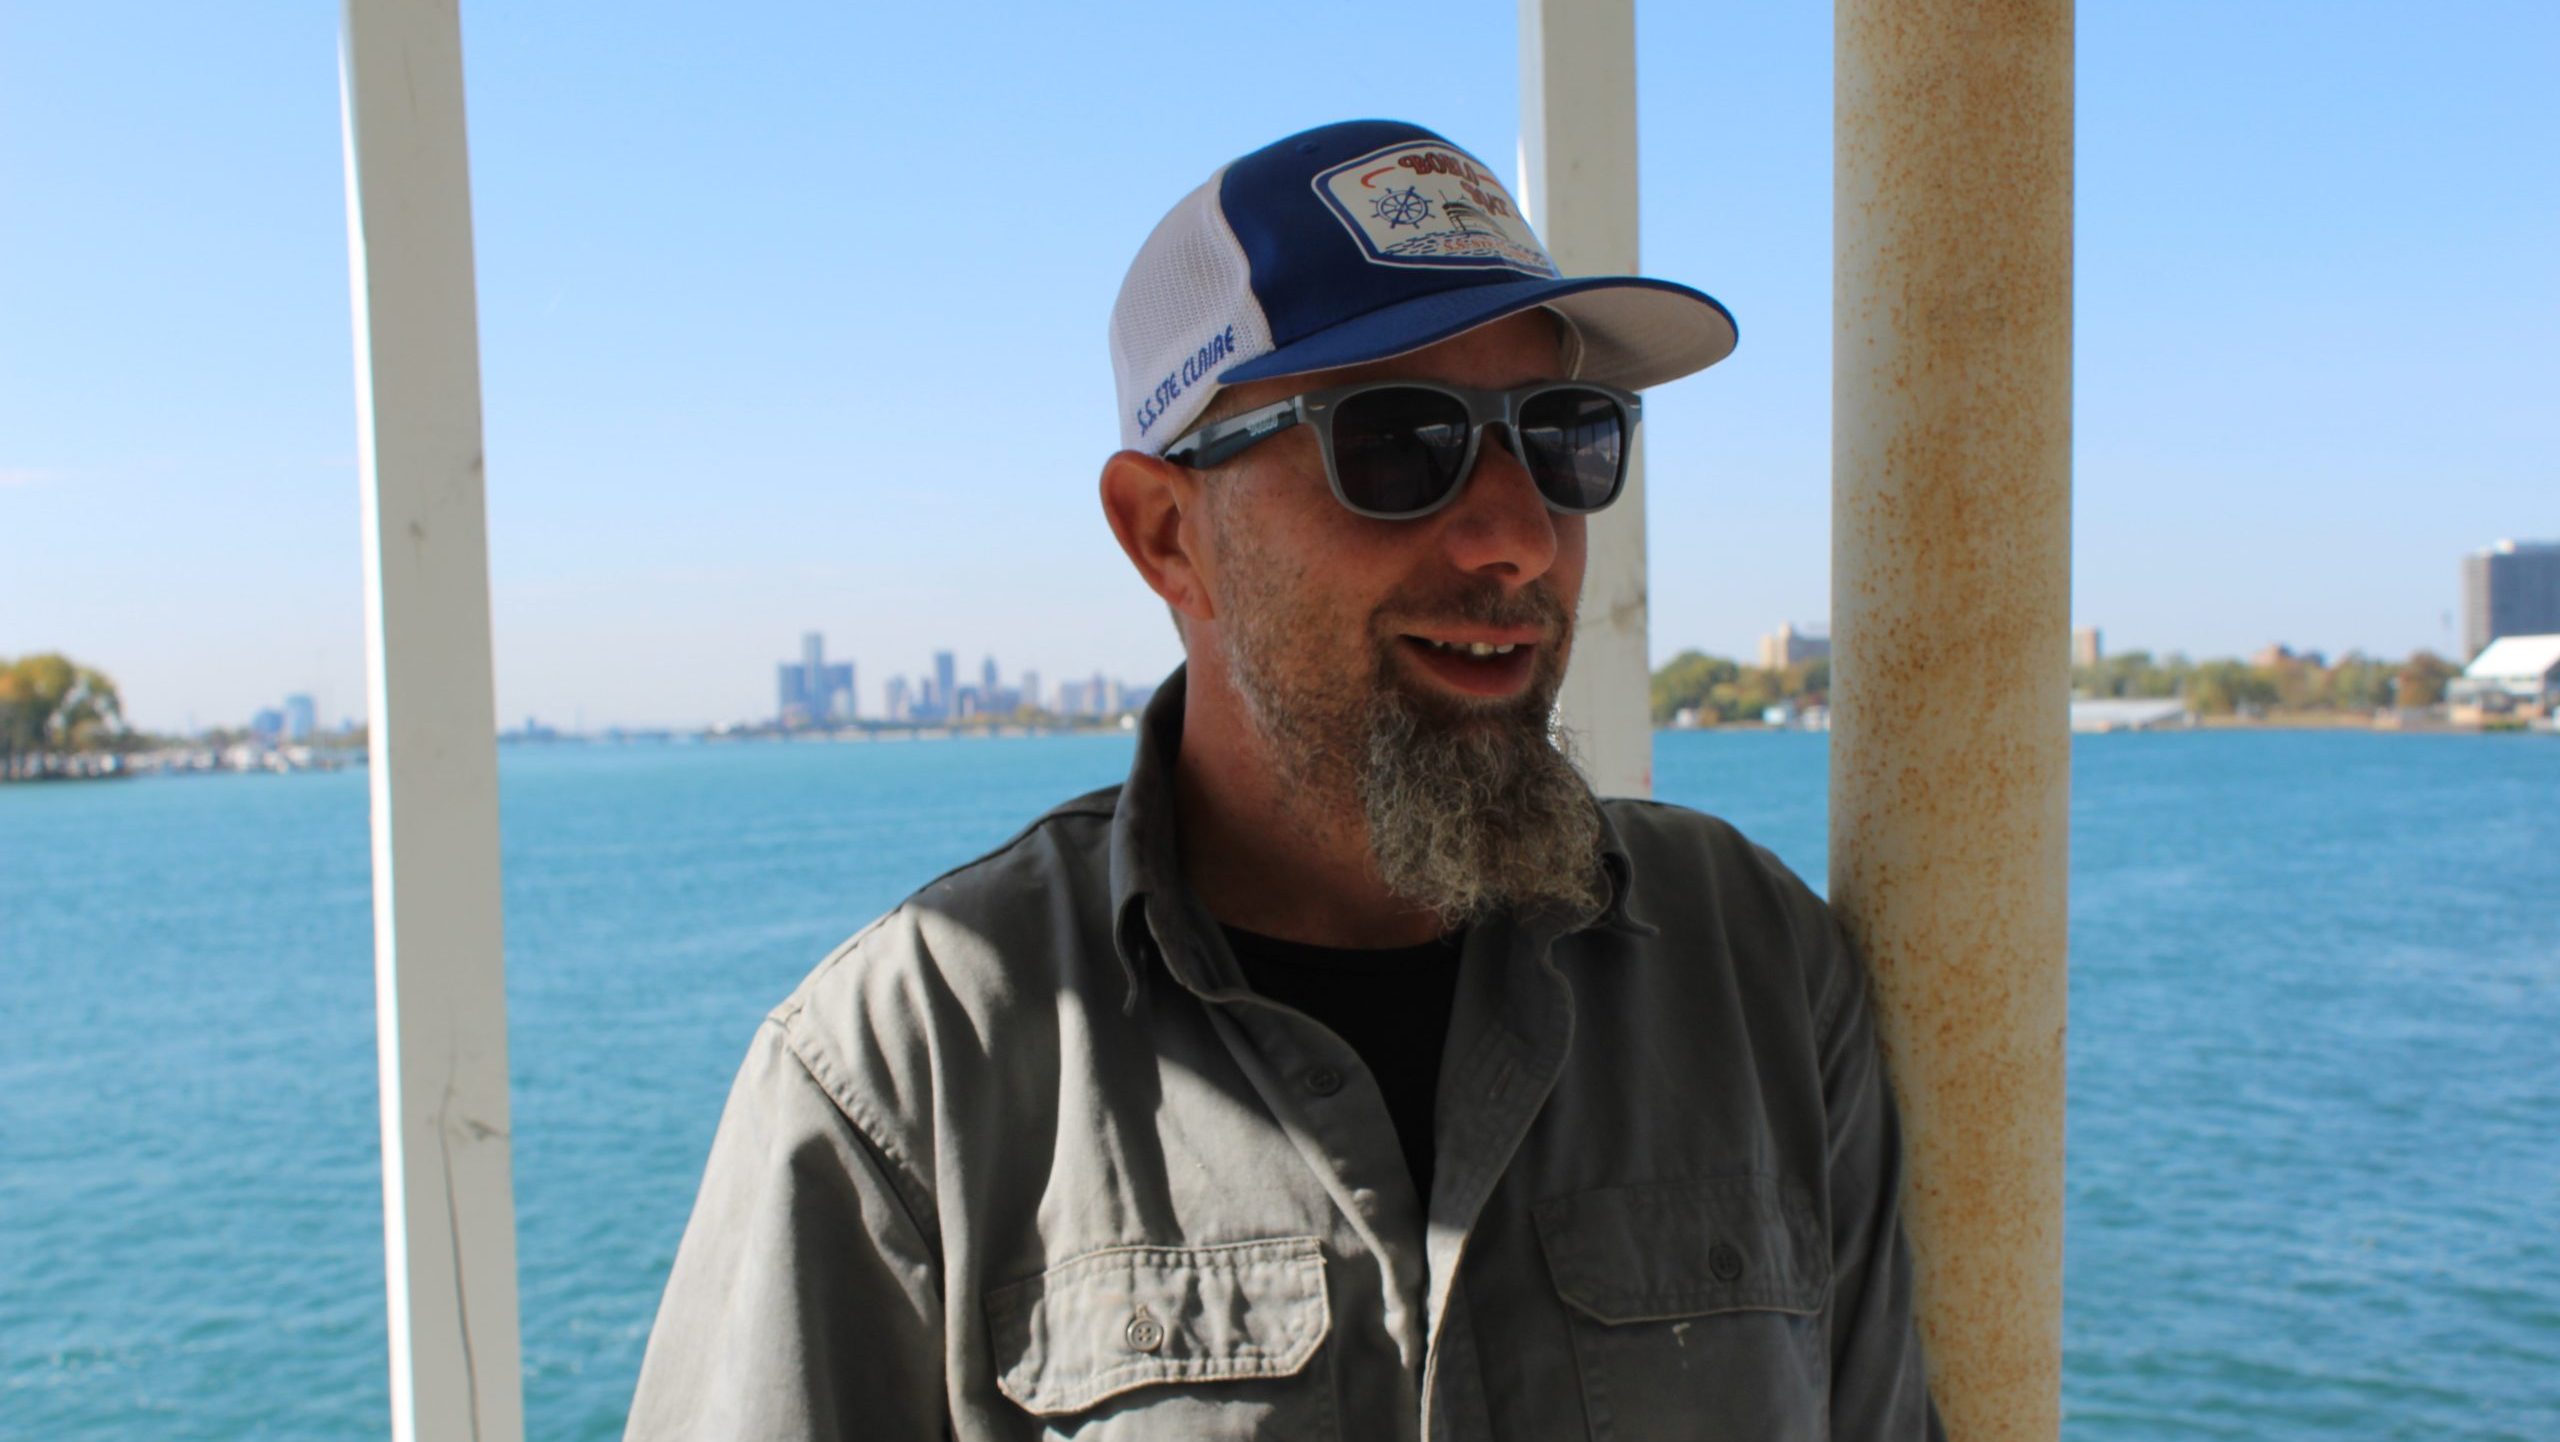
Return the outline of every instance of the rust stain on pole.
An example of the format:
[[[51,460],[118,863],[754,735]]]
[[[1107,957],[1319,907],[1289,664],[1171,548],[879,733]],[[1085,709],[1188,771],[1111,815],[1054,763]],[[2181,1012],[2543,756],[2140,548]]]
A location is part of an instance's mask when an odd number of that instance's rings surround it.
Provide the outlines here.
[[[1952,1436],[1964,1442],[2056,1438],[2059,1428],[2066,984],[2073,16],[2071,0],[1839,0],[1836,21],[1833,696],[1831,895],[1875,969],[1880,1028],[1906,1118],[1906,1203],[1933,1387]]]

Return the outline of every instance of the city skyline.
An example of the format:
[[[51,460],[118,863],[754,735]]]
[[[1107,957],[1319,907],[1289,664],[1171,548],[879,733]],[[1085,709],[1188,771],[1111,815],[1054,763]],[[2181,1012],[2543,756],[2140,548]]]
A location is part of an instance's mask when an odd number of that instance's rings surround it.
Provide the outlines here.
[[[625,16],[605,47],[571,17],[528,8],[475,11],[466,29],[498,712],[690,726],[765,714],[774,695],[766,638],[821,625],[850,656],[903,655],[920,624],[965,656],[994,651],[1045,672],[1161,676],[1177,657],[1172,629],[1103,526],[1093,481],[1115,433],[1104,325],[1121,272],[1163,209],[1232,156],[1323,119],[1401,109],[1510,171],[1518,138],[1516,27],[1476,6],[1415,4],[1406,21],[1481,85],[1391,103],[1324,38],[1374,16],[1320,0],[1308,26],[1275,36],[1245,13],[1186,16],[1181,34],[1209,54],[1242,44],[1301,83],[1236,94],[1172,131],[1151,122],[1162,76],[1119,35],[1163,18],[1106,4],[989,25],[957,67],[894,64],[938,42],[932,15],[805,5]],[[2505,536],[2560,536],[2546,337],[2560,322],[2560,194],[2531,140],[2560,125],[2547,71],[2560,11],[2514,3],[2427,14],[2272,0],[2258,6],[2088,9],[2078,26],[2073,448],[2076,611],[2119,648],[2242,656],[2273,639],[2330,653],[2461,649],[2453,558]],[[11,84],[1,87],[0,528],[17,542],[0,575],[0,635],[11,650],[62,649],[110,670],[149,729],[250,712],[302,691],[331,718],[364,712],[362,567],[334,11],[166,12],[140,28],[92,7],[19,7],[6,24]],[[1733,359],[1645,397],[1652,661],[1692,647],[1741,658],[1773,624],[1829,612],[1832,21],[1827,7],[1646,7],[1638,107],[1643,270],[1714,293],[1741,323]],[[984,224],[991,198],[1039,227]]]
[[[1097,671],[1070,673],[1046,685],[1040,667],[1022,668],[1016,686],[1004,687],[995,653],[983,653],[974,685],[960,686],[959,648],[930,648],[927,666],[912,674],[892,672],[879,675],[876,703],[862,701],[857,682],[864,666],[858,661],[837,663],[826,655],[825,631],[801,632],[801,661],[779,663],[777,694],[764,711],[697,722],[673,723],[606,718],[589,725],[581,703],[566,734],[587,735],[608,731],[721,729],[765,725],[930,724],[1012,713],[1019,707],[1065,716],[1110,714],[1122,708],[1087,698],[1128,694],[1139,707],[1170,671],[1142,680]],[[2560,541],[2503,540],[2457,557],[2463,588],[2465,635],[2478,628],[2495,637],[2560,630]],[[2329,656],[2399,660],[2429,647],[2387,654],[2351,645],[2334,651],[2276,636],[2241,650],[2213,652],[2175,645],[2109,645],[2102,625],[2075,623],[2069,636],[2073,667],[2095,666],[2105,655],[2137,653],[2194,660],[2247,659],[2252,665],[2267,665],[2272,656],[2326,664]],[[1721,654],[1704,647],[1653,645],[1655,670],[1686,652],[1700,651],[1768,671],[1832,657],[1827,621],[1784,620],[1739,651]],[[311,695],[293,694],[280,709],[261,709],[241,728],[262,735],[284,727],[291,739],[303,739],[313,732]],[[798,688],[812,672],[838,675],[852,708],[792,715]],[[2491,601],[2487,575],[2491,558],[2522,559],[2529,567],[2525,605]],[[999,697],[998,706],[974,705],[955,717],[936,700],[938,693]],[[2458,670],[2481,648],[2433,651]],[[2488,621],[2492,610],[2523,619],[2499,629]],[[178,736],[203,731],[192,712]],[[517,713],[528,731],[541,719],[538,712]]]
[[[916,674],[890,673],[880,677],[877,705],[863,706],[857,684],[860,663],[827,661],[825,633],[813,630],[802,635],[801,661],[779,663],[775,703],[767,719],[788,730],[852,723],[899,724],[944,724],[1013,716],[1026,710],[1066,717],[1113,715],[1142,704],[1159,680],[1134,681],[1097,670],[1058,678],[1054,686],[1044,686],[1040,668],[1023,668],[1009,687],[992,651],[984,655],[972,681],[964,685],[955,649],[931,650],[929,666]]]

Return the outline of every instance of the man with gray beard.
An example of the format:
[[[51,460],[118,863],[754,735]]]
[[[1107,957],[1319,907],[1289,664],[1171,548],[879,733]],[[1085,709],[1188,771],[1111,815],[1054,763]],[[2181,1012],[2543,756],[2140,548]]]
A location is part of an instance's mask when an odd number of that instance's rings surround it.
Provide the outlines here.
[[[1101,474],[1103,512],[1139,577],[1172,611],[1187,659],[1149,705],[1127,782],[1065,804],[996,851],[935,881],[841,947],[765,1023],[733,1089],[651,1339],[628,1430],[633,1438],[1932,1438],[1941,1435],[1913,1325],[1898,1132],[1858,962],[1825,906],[1768,854],[1697,812],[1592,796],[1553,720],[1588,555],[1586,521],[1621,491],[1644,388],[1711,365],[1734,347],[1731,318],[1699,291],[1641,277],[1561,278],[1498,179],[1448,140],[1409,124],[1364,120],[1294,135],[1225,166],[1157,225],[1125,279],[1110,327],[1123,439]]]

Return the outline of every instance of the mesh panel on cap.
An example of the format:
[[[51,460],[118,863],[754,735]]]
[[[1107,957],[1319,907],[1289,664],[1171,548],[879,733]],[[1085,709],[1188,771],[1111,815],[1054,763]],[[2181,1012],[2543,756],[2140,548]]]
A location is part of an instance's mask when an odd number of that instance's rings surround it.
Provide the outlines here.
[[[1215,373],[1273,350],[1267,319],[1251,293],[1248,261],[1218,206],[1224,168],[1174,207],[1150,235],[1124,279],[1110,322],[1110,346],[1120,408],[1120,438],[1125,447],[1157,454],[1183,433],[1216,393]],[[1204,368],[1195,364],[1206,347],[1214,357]]]

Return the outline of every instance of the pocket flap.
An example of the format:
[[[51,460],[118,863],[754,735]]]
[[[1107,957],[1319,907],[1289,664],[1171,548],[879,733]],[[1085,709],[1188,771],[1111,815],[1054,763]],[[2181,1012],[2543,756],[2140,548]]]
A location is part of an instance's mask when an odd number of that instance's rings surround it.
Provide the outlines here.
[[[1817,1215],[1801,1193],[1763,1175],[1710,1180],[1649,1183],[1585,1192],[1536,1204],[1534,1217],[1557,1292],[1569,1305],[1604,1323],[1627,1323],[1750,1309],[1811,1313],[1820,1309],[1829,1284],[1829,1266]]]
[[[1114,1247],[1071,1258],[1039,1276],[989,1292],[986,1307],[998,1388],[1029,1412],[1047,1417],[1080,1411],[1114,1395],[1157,1383],[1286,1377],[1303,1369],[1329,1331],[1330,1319],[1319,1239],[1304,1237],[1191,1248]]]

